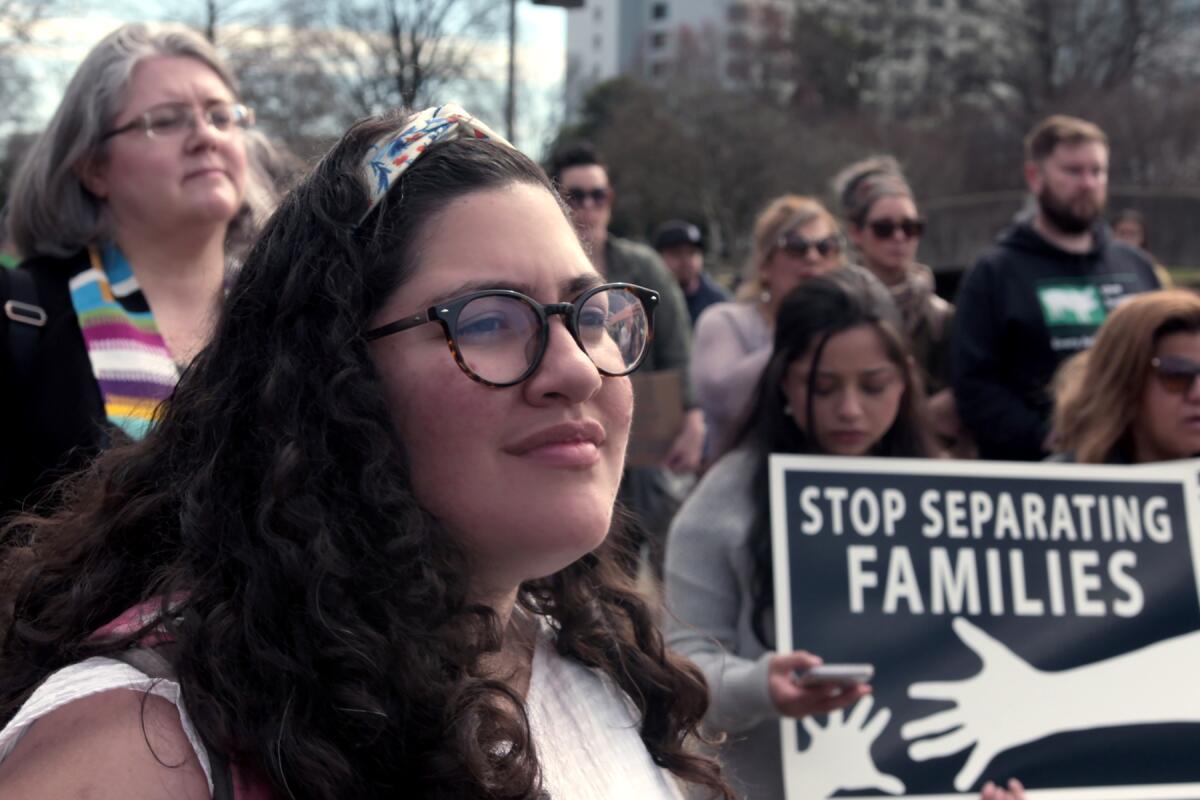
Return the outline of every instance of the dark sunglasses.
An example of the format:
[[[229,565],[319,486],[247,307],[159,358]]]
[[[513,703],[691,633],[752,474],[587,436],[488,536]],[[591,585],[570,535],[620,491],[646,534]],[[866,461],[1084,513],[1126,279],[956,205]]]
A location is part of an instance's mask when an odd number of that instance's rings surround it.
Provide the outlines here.
[[[815,249],[819,256],[823,258],[841,252],[841,243],[839,237],[833,234],[820,239],[810,240],[798,234],[784,234],[779,240],[778,247],[791,255],[801,258],[807,257],[810,249]]]
[[[925,223],[922,219],[904,218],[899,220],[883,219],[868,222],[867,226],[875,237],[882,239],[892,238],[897,230],[901,231],[905,239],[911,239],[920,237],[924,233]]]
[[[589,189],[572,188],[564,190],[563,195],[568,205],[575,209],[583,208],[589,198],[596,207],[602,207],[607,204],[609,197],[609,190],[605,188],[595,188]]]
[[[549,317],[562,314],[568,332],[603,376],[618,377],[634,372],[644,358],[653,335],[653,312],[660,297],[650,289],[626,283],[611,283],[591,287],[572,302],[542,304],[522,293],[505,289],[490,289],[470,293],[366,332],[368,342],[431,322],[439,323],[458,366],[473,380],[494,387],[506,387],[520,383],[535,374],[549,343]]]
[[[1161,385],[1169,394],[1185,394],[1191,391],[1196,378],[1200,375],[1200,364],[1185,358],[1168,356],[1152,358],[1151,364]]]

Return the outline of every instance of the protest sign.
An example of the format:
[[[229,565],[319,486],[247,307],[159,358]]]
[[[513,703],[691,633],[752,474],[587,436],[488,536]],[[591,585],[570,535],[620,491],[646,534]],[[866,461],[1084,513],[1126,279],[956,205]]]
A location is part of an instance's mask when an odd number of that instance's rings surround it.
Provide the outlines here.
[[[976,797],[983,782],[1017,776],[1042,800],[1200,798],[1200,551],[1198,462],[1129,467],[780,456],[770,457],[777,650],[808,649],[830,662],[874,663],[874,698],[826,718],[782,722],[784,772],[789,800],[879,797],[881,793],[931,799]]]

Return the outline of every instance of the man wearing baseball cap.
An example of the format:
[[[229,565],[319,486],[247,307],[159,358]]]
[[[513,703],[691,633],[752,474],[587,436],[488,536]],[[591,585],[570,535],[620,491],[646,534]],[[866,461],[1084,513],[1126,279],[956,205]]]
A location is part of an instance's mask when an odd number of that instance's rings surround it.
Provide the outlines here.
[[[729,294],[703,272],[704,243],[702,233],[698,226],[682,220],[670,220],[658,226],[653,239],[653,246],[678,282],[685,297],[690,317],[693,325],[702,311],[712,304],[730,300]]]

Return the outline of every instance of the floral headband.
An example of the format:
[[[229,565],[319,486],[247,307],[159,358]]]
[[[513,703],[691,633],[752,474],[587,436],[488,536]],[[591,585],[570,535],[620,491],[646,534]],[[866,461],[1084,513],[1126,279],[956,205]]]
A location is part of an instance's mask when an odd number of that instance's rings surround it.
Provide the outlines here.
[[[511,147],[506,140],[456,104],[448,103],[421,111],[410,120],[403,130],[373,145],[368,151],[363,168],[370,195],[370,203],[360,219],[360,223],[365,219],[400,177],[429,146],[439,141],[461,138],[487,139]]]

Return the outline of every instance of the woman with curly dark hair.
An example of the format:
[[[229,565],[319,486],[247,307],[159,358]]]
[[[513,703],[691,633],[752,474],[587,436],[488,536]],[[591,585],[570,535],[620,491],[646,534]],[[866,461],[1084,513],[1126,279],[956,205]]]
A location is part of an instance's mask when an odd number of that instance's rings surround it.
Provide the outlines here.
[[[717,766],[686,746],[708,704],[699,671],[666,651],[650,613],[616,560],[622,524],[613,511],[633,406],[628,375],[644,355],[656,295],[639,287],[604,283],[589,262],[541,169],[460,109],[441,106],[411,118],[370,119],[353,127],[271,219],[230,292],[211,344],[199,355],[144,441],[113,449],[70,485],[62,510],[47,518],[22,517],[7,529],[9,546],[27,548],[0,657],[0,797],[536,798],[679,797],[676,778],[728,797]]]

